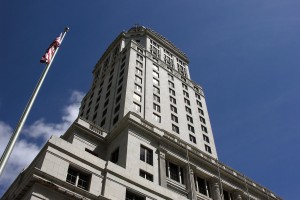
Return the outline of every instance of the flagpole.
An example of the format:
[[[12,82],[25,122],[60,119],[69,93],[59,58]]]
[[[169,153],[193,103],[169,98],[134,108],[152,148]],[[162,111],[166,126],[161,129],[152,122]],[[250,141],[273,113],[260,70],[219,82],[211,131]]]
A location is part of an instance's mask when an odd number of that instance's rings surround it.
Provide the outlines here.
[[[57,52],[58,52],[59,48],[59,46],[58,46],[55,51],[53,56],[49,63],[46,66],[30,98],[20,119],[16,128],[13,133],[7,146],[1,158],[0,163],[0,177],[2,173],[15,145],[15,144],[29,113],[34,102],[40,89],[45,78],[49,70]],[[62,35],[61,40],[61,44],[69,29],[70,28],[66,27]]]

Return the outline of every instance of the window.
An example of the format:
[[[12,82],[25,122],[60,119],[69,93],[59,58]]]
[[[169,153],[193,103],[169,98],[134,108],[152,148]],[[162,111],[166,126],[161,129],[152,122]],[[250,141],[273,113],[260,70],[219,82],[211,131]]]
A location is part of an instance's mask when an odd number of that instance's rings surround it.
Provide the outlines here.
[[[118,120],[119,116],[117,115],[113,120],[113,124],[115,124]]]
[[[205,126],[201,125],[201,130],[205,132],[206,134],[207,132],[207,128]]]
[[[123,77],[119,79],[118,85],[120,85],[123,81]]]
[[[141,106],[139,104],[135,103],[133,103],[134,105],[134,110],[140,113],[141,111]]]
[[[109,90],[106,94],[106,98],[108,98],[110,94],[110,92]]]
[[[143,56],[137,53],[137,59],[143,61]]]
[[[87,148],[85,148],[85,151],[97,157],[98,157],[98,154],[91,150]]]
[[[175,112],[176,114],[177,112],[177,108],[175,106],[171,105],[170,106],[171,111]]]
[[[114,150],[111,154],[110,161],[114,163],[117,163],[118,162],[119,152],[119,146],[118,148]]]
[[[188,121],[192,123],[193,123],[193,118],[191,116],[187,115],[186,114],[187,120]]]
[[[105,123],[106,119],[104,118],[101,122],[101,126],[100,124],[101,128]]]
[[[170,88],[169,89],[169,93],[173,95],[174,97],[175,95],[175,91]]]
[[[160,94],[160,89],[154,86],[153,87],[153,92],[159,94]]]
[[[140,53],[143,53],[143,50],[137,47],[137,51]]]
[[[142,79],[140,77],[136,76],[135,77],[135,81],[138,83],[142,84]]]
[[[203,140],[208,143],[210,143],[209,138],[209,137],[203,134]]]
[[[160,106],[154,103],[153,104],[153,109],[158,112],[160,112]]]
[[[171,74],[168,74],[169,81],[170,80],[172,80],[173,82],[174,78]]]
[[[166,174],[168,178],[169,176],[169,178],[182,184],[184,184],[184,175],[183,168],[171,162],[167,161],[166,162]]]
[[[129,191],[126,191],[126,196],[125,200],[145,200],[145,198],[136,194]]]
[[[106,115],[107,111],[107,109],[105,109],[102,114],[102,117]]]
[[[148,180],[153,182],[153,175],[142,170],[140,170],[140,174],[139,175],[144,178]]]
[[[172,124],[172,131],[177,132],[175,133],[179,133],[179,129],[176,125]]]
[[[185,107],[186,112],[190,113],[191,114],[192,113],[190,108],[186,106]]]
[[[143,68],[143,63],[142,63],[137,60],[136,61],[136,66],[142,68]]]
[[[212,153],[211,148],[207,145],[205,145],[205,150],[210,153]]]
[[[195,143],[196,145],[196,138],[192,135],[190,133],[189,137],[191,142]]]
[[[189,97],[189,96],[188,92],[187,92],[183,90],[183,94],[187,97]]]
[[[122,85],[118,88],[117,93],[119,93],[122,89]]]
[[[195,97],[200,100],[201,98],[199,94],[195,93]]]
[[[153,113],[152,117],[156,122],[161,123],[161,117],[158,115],[154,113]]]
[[[155,85],[159,85],[159,80],[158,80],[154,78],[153,79],[153,84]]]
[[[186,90],[188,90],[188,86],[183,83],[182,82],[182,87]]]
[[[158,73],[154,71],[153,72],[153,77],[158,78],[159,78],[159,73]]]
[[[155,65],[153,65],[153,69],[157,71],[159,71],[159,67]]]
[[[119,102],[121,98],[121,93],[116,99],[116,103],[118,103]]]
[[[209,190],[210,192],[209,183],[207,182],[208,181],[197,176],[195,178],[196,190],[200,193],[202,194],[210,197]]]
[[[198,101],[196,101],[198,106],[202,107],[202,103],[201,102],[197,100]]]
[[[202,109],[198,108],[198,112],[202,115],[204,116],[204,113]]]
[[[176,99],[171,96],[170,97],[170,101],[175,104],[176,104]]]
[[[141,70],[137,68],[136,67],[135,73],[141,76],[142,76],[142,70]]]
[[[192,133],[196,132],[194,130],[194,127],[188,124],[188,130],[192,132]]]
[[[190,105],[190,101],[188,99],[184,98],[184,102],[188,105]]]
[[[153,100],[159,103],[160,101],[160,97],[154,94],[153,95]]]
[[[142,87],[136,84],[135,83],[134,89],[139,92],[142,92]]]
[[[140,147],[140,160],[145,162],[151,165],[153,165],[153,151],[150,149],[142,145]]]
[[[205,124],[206,124],[206,122],[204,118],[200,116],[199,117],[201,122]]]
[[[117,113],[118,112],[120,108],[120,104],[118,104],[115,108],[114,113]]]
[[[96,118],[97,116],[97,113],[95,113],[93,117],[93,122]]]
[[[168,85],[173,88],[174,88],[174,83],[170,81],[168,81]]]
[[[139,94],[135,93],[133,94],[133,98],[137,101],[141,102],[141,96]]]
[[[81,172],[80,171],[73,168],[69,167],[67,176],[66,181],[67,182],[72,184],[82,189],[87,190],[89,190],[88,189],[90,178],[89,176]]]
[[[172,114],[171,115],[171,120],[177,123],[178,123],[178,117]]]

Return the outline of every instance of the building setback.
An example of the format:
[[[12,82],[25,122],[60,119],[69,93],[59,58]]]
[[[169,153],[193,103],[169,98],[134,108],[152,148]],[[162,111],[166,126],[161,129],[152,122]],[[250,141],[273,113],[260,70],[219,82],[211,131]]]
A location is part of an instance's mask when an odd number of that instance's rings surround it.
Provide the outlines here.
[[[20,199],[70,199],[159,200],[167,199],[218,200],[234,200],[281,199],[272,192],[221,162],[218,159],[204,94],[201,86],[191,80],[190,76],[187,56],[164,37],[152,30],[142,26],[136,26],[120,34],[111,44],[97,63],[93,71],[93,84],[82,101],[78,117],[66,132],[60,138],[52,136],[27,169],[21,173],[3,196],[1,200]]]

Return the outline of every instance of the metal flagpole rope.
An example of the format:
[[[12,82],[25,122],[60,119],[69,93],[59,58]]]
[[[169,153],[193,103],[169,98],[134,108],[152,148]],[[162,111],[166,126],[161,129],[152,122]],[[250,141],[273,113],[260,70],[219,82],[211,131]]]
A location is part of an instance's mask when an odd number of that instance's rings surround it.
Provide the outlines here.
[[[46,66],[32,94],[18,123],[16,129],[15,129],[3,154],[0,161],[0,177],[10,156],[15,144],[29,113],[38,93],[45,78],[50,68],[55,56],[59,49],[59,45],[55,51],[53,56],[49,63]],[[61,44],[69,29],[70,28],[66,27],[61,38]]]

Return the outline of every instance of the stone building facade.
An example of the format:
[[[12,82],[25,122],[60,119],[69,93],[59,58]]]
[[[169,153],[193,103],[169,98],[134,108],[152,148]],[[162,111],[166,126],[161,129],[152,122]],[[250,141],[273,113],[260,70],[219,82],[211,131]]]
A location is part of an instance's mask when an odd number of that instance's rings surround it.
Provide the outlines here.
[[[23,200],[32,199],[67,199],[160,200],[182,199],[201,200],[240,200],[245,199],[252,200],[265,199],[276,200],[280,198],[264,187],[246,177],[242,174],[222,163],[218,159],[204,94],[201,87],[190,79],[187,56],[164,37],[152,30],[141,26],[136,26],[120,34],[110,45],[94,68],[93,73],[94,79],[90,89],[82,101],[78,117],[66,132],[60,138],[52,136],[28,168],[21,173],[3,196],[1,200],[19,199]]]

